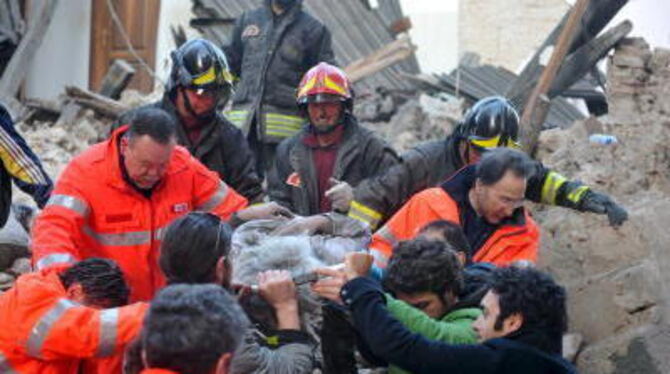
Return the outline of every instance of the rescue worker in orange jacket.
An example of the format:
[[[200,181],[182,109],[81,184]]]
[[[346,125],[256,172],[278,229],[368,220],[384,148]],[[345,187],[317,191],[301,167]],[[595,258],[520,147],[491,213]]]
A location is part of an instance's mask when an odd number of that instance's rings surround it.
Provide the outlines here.
[[[0,320],[3,326],[0,330],[0,373],[29,373],[54,374],[79,373],[83,358],[105,357],[122,352],[126,344],[138,335],[144,315],[148,307],[147,303],[138,303],[126,306],[129,291],[119,267],[111,260],[92,258],[77,263],[69,267],[54,267],[21,276],[12,288],[0,296]]]
[[[247,206],[247,200],[219,179],[218,175],[206,168],[183,148],[175,145],[175,124],[172,118],[161,109],[147,108],[135,114],[130,125],[117,129],[108,140],[93,146],[74,159],[63,172],[47,205],[35,222],[32,250],[34,264],[38,270],[57,263],[65,263],[90,257],[102,257],[117,260],[131,287],[131,301],[149,300],[165,282],[157,264],[158,250],[163,232],[172,220],[193,210],[209,211],[227,220],[237,221],[266,217],[283,209],[275,205],[258,206],[240,211]]]
[[[364,180],[354,190],[354,197],[349,208],[349,216],[367,223],[374,229],[395,213],[410,197],[426,188],[438,186],[464,166],[476,163],[484,152],[489,149],[499,147],[519,148],[519,119],[516,109],[507,99],[497,96],[480,99],[467,113],[451,135],[444,139],[423,143],[401,155],[402,162],[392,167],[386,173]],[[525,198],[538,203],[561,206],[580,211],[607,215],[610,225],[617,227],[627,220],[627,211],[606,194],[595,190],[577,180],[570,180],[538,161],[534,161],[535,173],[528,181]]]
[[[473,252],[473,262],[488,262],[498,265],[506,265],[519,260],[536,261],[539,242],[539,230],[532,218],[523,207],[524,198],[527,182],[534,170],[531,160],[522,152],[506,148],[498,148],[485,153],[479,163],[462,169],[439,187],[426,189],[415,195],[374,235],[370,248],[378,266],[384,267],[391,255],[393,247],[398,241],[412,239],[426,224],[439,219],[460,223]]]

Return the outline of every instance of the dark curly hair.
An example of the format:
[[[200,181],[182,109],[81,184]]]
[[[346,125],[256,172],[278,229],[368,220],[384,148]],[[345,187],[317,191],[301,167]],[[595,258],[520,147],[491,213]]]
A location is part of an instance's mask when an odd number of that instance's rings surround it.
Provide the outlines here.
[[[110,259],[96,258],[90,258],[78,262],[59,274],[60,280],[64,288],[68,288],[74,284],[80,284],[84,293],[85,301],[87,305],[104,307],[109,308],[121,306],[127,304],[130,291],[123,274],[117,263]]]
[[[500,313],[494,327],[501,330],[504,319],[516,313],[523,315],[523,329],[534,329],[543,331],[556,338],[560,338],[567,329],[566,292],[564,288],[556,283],[550,275],[533,268],[522,268],[512,266],[495,269],[491,276],[489,289],[499,298]]]
[[[386,289],[393,292],[400,292],[410,294],[421,292],[433,292],[442,297],[448,292],[458,296],[463,285],[461,266],[455,253],[450,244],[444,242],[424,239],[418,239],[400,242],[394,249],[386,270],[383,280],[383,284]]]

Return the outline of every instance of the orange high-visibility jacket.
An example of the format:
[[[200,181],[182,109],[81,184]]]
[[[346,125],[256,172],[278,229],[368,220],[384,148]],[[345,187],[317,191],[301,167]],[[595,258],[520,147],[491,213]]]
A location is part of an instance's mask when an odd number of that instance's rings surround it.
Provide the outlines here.
[[[97,309],[81,305],[66,298],[66,292],[58,276],[63,267],[53,267],[41,271],[20,276],[12,288],[0,296],[0,320],[2,324],[0,331],[0,373],[36,373],[45,374],[78,373],[80,358],[105,357],[122,352],[126,345],[138,335],[149,304],[138,303],[118,308],[104,309]]]
[[[385,267],[387,262],[391,255],[394,245],[401,241],[414,238],[425,225],[436,220],[448,220],[460,224],[460,214],[458,205],[446,191],[440,187],[426,189],[415,195],[381,228],[374,234],[370,248],[378,266]],[[526,260],[536,262],[539,243],[539,229],[528,213],[524,210],[525,220],[524,225],[501,225],[485,242],[480,248],[472,248],[474,255],[473,262],[488,262],[498,265],[506,265],[518,260]]]
[[[38,217],[34,226],[32,248],[34,265],[38,270],[54,264],[71,262],[91,257],[113,258],[120,266],[131,288],[131,301],[141,301],[150,300],[154,293],[166,283],[157,263],[161,238],[167,226],[176,218],[194,210],[209,211],[227,220],[235,212],[247,206],[247,200],[219,179],[217,174],[207,169],[184,148],[177,146],[172,155],[165,176],[153,190],[150,199],[144,196],[123,179],[117,141],[128,126],[116,130],[110,139],[93,146],[72,160],[60,177],[46,207]]]
[[[170,370],[164,369],[151,368],[149,369],[145,369],[140,373],[143,374],[180,374],[178,373]]]

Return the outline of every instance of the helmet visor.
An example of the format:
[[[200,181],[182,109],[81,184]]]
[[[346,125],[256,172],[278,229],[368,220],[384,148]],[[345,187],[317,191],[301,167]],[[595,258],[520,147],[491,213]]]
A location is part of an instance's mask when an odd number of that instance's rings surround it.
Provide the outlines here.
[[[486,138],[473,135],[468,137],[470,144],[479,149],[484,150],[500,147],[505,147],[515,149],[520,149],[521,147],[520,143],[510,138],[499,135],[494,137]]]
[[[307,104],[314,103],[325,103],[338,102],[342,102],[347,99],[339,95],[326,93],[318,93],[320,94],[307,95],[302,98],[301,103]]]

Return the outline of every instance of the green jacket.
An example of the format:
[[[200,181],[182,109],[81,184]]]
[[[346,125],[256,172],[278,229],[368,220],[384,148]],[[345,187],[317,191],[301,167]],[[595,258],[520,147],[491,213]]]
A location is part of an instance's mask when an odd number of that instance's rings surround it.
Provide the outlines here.
[[[426,338],[452,344],[473,344],[477,343],[477,337],[472,327],[472,323],[480,316],[481,312],[480,308],[466,308],[456,309],[446,314],[439,320],[431,318],[423,312],[402,301],[395,299],[389,295],[386,295],[386,301],[387,307],[391,314],[412,332],[420,334]],[[410,373],[392,365],[389,368],[389,374],[405,374]]]

